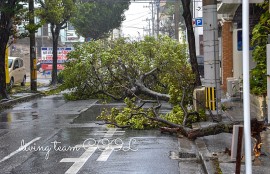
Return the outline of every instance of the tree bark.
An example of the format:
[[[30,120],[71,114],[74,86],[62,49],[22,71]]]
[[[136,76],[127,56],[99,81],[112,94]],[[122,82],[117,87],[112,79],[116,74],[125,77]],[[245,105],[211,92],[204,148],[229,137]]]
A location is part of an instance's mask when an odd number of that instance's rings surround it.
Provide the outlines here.
[[[135,84],[138,88],[136,89],[140,90],[136,92],[141,93],[154,98],[158,98],[160,100],[169,101],[170,97],[170,95],[166,94],[159,93],[148,88],[139,80],[138,79],[135,83]]]
[[[51,31],[53,39],[53,56],[52,73],[52,78],[51,85],[56,85],[57,83],[57,66],[58,52],[57,54],[58,50],[57,51],[58,47],[58,40],[60,31],[60,27],[56,26],[58,25],[52,25],[51,23]]]
[[[10,9],[9,11],[2,11],[0,17],[0,93],[2,94],[0,94],[2,98],[7,99],[9,98],[9,96],[7,92],[6,78],[5,67],[5,61],[6,47],[8,47],[8,42],[12,25],[12,18],[15,14],[13,10],[10,10],[13,9],[15,6],[16,0],[9,0],[8,2],[4,1],[2,1],[0,2],[0,6],[7,9]]]
[[[184,18],[187,30],[188,41],[189,49],[190,62],[192,67],[192,70],[195,75],[195,85],[197,86],[201,86],[201,81],[199,72],[198,67],[197,59],[196,54],[196,50],[195,39],[192,22],[192,17],[190,7],[191,0],[181,0],[183,5],[183,15],[182,15]]]

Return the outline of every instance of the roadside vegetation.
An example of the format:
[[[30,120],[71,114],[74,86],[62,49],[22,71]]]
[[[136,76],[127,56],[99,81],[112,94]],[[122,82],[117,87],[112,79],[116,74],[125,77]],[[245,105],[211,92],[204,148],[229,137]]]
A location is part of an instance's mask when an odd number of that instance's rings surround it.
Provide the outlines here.
[[[264,12],[260,17],[258,24],[256,24],[252,31],[252,36],[251,43],[254,48],[252,54],[253,59],[256,63],[256,67],[251,70],[251,75],[250,81],[251,89],[251,93],[261,96],[266,96],[267,94],[267,60],[266,55],[268,40],[270,32],[270,19],[269,6],[269,2],[267,1],[263,3],[258,5],[264,10]]]

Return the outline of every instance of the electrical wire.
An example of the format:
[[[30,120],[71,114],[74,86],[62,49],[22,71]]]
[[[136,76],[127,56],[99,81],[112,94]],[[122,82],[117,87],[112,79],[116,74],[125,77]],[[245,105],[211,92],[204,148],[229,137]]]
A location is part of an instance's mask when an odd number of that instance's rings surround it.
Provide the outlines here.
[[[144,15],[139,17],[126,21],[123,22],[130,22],[147,16],[149,15]]]
[[[149,13],[149,11],[145,11],[145,12],[136,13],[130,14],[124,14],[127,16],[131,15],[135,15],[142,14]]]
[[[132,26],[121,26],[124,28],[128,28],[141,29],[145,29],[143,28]]]

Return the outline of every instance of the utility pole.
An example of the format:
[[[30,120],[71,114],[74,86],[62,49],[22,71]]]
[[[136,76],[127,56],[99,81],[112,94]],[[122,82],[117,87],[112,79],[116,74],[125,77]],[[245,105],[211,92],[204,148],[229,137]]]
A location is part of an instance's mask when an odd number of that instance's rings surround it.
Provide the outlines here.
[[[250,45],[249,36],[249,1],[242,1],[242,36],[243,42],[242,40],[243,46],[243,96],[244,124],[244,128],[245,148],[245,165],[246,173],[248,174],[252,174],[252,168],[251,147],[251,138],[250,111],[250,82],[249,77],[250,79],[249,70],[249,49]]]
[[[209,108],[211,110],[212,114],[216,115],[219,120],[221,117],[221,112],[220,114],[221,109],[219,106],[221,100],[220,79],[220,64],[219,57],[218,34],[217,11],[217,1],[215,0],[203,0],[203,20],[204,18],[203,26],[203,30],[204,38],[203,36],[204,48],[204,58],[205,90],[206,104],[206,108]]]
[[[149,2],[151,3],[151,7],[152,19],[152,36],[154,36],[154,26],[155,28],[154,21],[154,2]]]
[[[160,25],[159,27],[160,21],[159,15],[160,11],[160,0],[157,0],[157,32],[156,30],[157,37],[158,39],[159,33],[159,29]]]
[[[35,30],[31,29],[30,31],[29,29],[30,37],[30,68],[31,86],[31,91],[37,91],[37,79],[36,60],[36,55],[35,38]],[[29,24],[30,26],[34,26],[35,25],[34,18],[34,0],[29,0]]]
[[[145,22],[146,20],[148,23],[148,35],[151,36],[151,22],[150,24],[151,19],[146,18]],[[147,30],[146,28],[145,30]]]
[[[179,28],[180,14],[180,8],[179,10],[180,6],[180,0],[176,0],[175,3],[175,13],[174,17],[175,27],[175,38],[178,42],[179,40]]]

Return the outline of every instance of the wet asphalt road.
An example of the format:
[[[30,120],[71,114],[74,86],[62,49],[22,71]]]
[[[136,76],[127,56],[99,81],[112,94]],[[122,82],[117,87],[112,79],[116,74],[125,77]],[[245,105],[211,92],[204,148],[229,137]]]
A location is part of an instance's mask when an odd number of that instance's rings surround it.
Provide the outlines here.
[[[99,125],[95,124],[97,115],[101,112],[103,107],[110,107],[115,104],[101,105],[95,100],[67,102],[60,96],[49,96],[16,105],[11,109],[0,112],[0,173],[25,174],[62,174],[66,173],[81,174],[114,174],[175,174],[179,173],[179,161],[170,158],[170,153],[178,151],[178,137],[162,134],[157,130],[148,130],[140,131],[109,128],[104,125]]]

